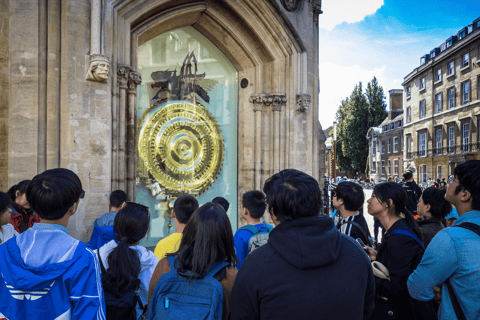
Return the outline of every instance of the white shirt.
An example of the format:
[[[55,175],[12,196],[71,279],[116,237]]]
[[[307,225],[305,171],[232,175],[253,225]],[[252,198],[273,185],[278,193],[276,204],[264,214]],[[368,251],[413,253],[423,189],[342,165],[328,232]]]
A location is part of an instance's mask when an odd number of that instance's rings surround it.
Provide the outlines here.
[[[8,240],[18,235],[20,235],[19,234],[10,223],[7,224],[0,227],[0,240],[1,240],[0,244],[2,244],[6,242]]]

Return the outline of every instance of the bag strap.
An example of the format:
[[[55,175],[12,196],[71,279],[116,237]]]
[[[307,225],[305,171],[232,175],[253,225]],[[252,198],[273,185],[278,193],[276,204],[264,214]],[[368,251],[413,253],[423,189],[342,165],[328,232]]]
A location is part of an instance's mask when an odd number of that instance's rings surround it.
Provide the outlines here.
[[[231,264],[225,261],[220,261],[222,262],[215,262],[209,270],[205,276],[206,277],[212,277],[216,274],[222,269]]]
[[[144,306],[139,295],[138,291],[135,291],[136,302],[137,302],[135,305],[138,303],[139,306],[142,311],[143,309],[142,315],[146,314],[148,310],[148,305],[146,305]]]
[[[469,230],[476,233],[476,234],[480,236],[480,226],[476,224],[468,222],[464,222],[457,225],[452,226],[455,227],[461,227]]]
[[[457,318],[459,320],[466,320],[466,318],[461,307],[459,303],[456,295],[454,291],[451,283],[450,278],[448,278],[446,282],[451,301]]]
[[[246,225],[240,228],[242,230],[246,230],[250,232],[254,235],[261,232],[261,229],[256,227],[257,226],[251,225]]]
[[[175,262],[176,258],[178,255],[174,255],[176,256],[167,256],[168,261],[170,266],[171,271],[172,271],[176,270],[175,266]]]
[[[342,224],[350,224],[359,228],[369,245],[371,246],[370,240],[368,236],[363,227],[359,224],[353,221],[343,221]]]
[[[102,275],[106,273],[106,270],[103,263],[99,252],[100,250],[99,248],[97,251],[97,254],[101,268],[101,271]]]
[[[397,229],[393,231],[392,231],[391,235],[398,234],[402,234],[407,236],[413,239],[425,250],[425,248],[423,244],[417,236],[410,232],[406,230],[402,229]]]

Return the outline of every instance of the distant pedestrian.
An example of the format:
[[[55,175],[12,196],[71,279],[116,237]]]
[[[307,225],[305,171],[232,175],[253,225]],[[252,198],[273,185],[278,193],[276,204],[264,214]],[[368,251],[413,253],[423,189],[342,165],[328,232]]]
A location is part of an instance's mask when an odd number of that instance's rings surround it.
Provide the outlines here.
[[[408,197],[406,208],[413,216],[417,216],[417,205],[420,198],[422,194],[422,190],[420,188],[416,183],[413,178],[413,175],[411,171],[408,171],[403,174],[406,184],[406,189]]]

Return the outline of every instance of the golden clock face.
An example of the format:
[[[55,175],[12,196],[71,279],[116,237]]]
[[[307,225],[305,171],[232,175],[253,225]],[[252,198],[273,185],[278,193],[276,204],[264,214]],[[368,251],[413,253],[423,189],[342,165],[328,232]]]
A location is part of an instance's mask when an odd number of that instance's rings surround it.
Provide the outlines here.
[[[219,126],[212,114],[203,106],[184,101],[177,101],[169,103],[143,119],[140,127],[138,144],[139,160],[143,162],[144,167],[163,188],[170,192],[180,192],[200,194],[207,190],[214,182],[221,170],[224,156],[224,147],[223,136]]]

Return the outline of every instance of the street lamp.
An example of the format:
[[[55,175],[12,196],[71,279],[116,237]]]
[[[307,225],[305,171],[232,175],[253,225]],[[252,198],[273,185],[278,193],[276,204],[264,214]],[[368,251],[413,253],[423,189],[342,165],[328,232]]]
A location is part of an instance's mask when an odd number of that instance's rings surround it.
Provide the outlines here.
[[[334,173],[334,183],[336,183],[336,173],[337,175],[336,168],[336,149],[337,131],[337,125],[336,121],[334,121],[333,126],[333,139],[334,157],[334,163],[333,167]]]

